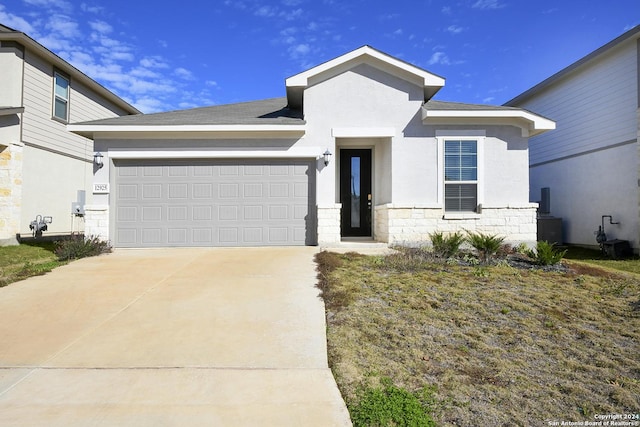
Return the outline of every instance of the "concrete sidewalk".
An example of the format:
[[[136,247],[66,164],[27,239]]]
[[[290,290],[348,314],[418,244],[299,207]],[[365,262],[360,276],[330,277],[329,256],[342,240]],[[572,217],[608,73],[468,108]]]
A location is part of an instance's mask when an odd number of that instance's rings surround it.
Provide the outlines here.
[[[52,272],[0,289],[0,425],[5,426],[199,426],[337,426],[350,425],[349,416],[327,364],[323,305],[314,286],[316,279],[312,258],[317,248],[276,248],[119,250],[112,254],[78,261]]]

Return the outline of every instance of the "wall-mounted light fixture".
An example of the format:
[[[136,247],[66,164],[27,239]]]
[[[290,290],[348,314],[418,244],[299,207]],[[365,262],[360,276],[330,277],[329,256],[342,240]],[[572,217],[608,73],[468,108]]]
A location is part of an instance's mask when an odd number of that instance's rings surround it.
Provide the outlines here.
[[[94,155],[94,162],[95,166],[99,169],[103,167],[104,166],[103,161],[103,157],[104,157],[100,152],[96,152]]]
[[[323,153],[324,163],[326,167],[329,164],[332,153],[328,149]]]

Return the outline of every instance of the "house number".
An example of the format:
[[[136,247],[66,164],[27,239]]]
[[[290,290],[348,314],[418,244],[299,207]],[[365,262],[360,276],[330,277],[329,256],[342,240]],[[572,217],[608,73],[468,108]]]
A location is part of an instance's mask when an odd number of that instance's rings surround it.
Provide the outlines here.
[[[109,193],[109,184],[107,183],[94,183],[93,186],[93,193],[96,194],[104,194]]]

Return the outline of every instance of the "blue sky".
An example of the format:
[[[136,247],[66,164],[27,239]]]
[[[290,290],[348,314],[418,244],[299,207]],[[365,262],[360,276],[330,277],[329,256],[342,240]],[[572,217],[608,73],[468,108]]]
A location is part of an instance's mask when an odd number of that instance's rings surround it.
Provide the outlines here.
[[[395,0],[184,0],[180,1],[90,0],[0,0],[0,23],[24,32],[144,112],[156,112],[285,96],[285,78],[366,44],[444,77],[447,83],[435,99],[459,102],[501,104],[640,23],[640,2],[636,0]]]

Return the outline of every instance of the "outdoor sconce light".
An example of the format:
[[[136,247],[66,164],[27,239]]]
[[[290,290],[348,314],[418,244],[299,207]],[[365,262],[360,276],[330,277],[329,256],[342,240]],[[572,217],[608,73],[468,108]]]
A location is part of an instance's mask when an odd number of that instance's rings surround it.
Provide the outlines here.
[[[323,153],[324,161],[325,166],[328,166],[330,159],[330,158],[332,155],[332,154],[328,149]]]
[[[103,161],[103,156],[100,152],[96,152],[94,155],[94,163],[98,169],[102,168],[104,166]]]

